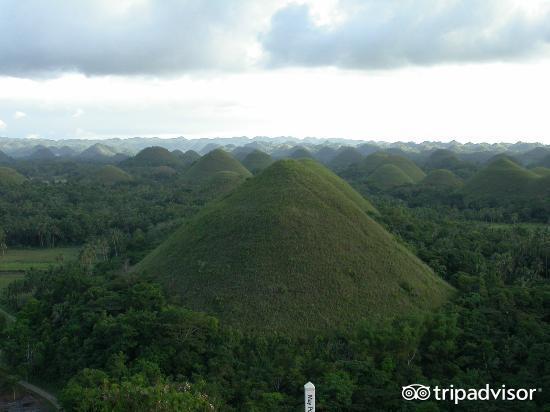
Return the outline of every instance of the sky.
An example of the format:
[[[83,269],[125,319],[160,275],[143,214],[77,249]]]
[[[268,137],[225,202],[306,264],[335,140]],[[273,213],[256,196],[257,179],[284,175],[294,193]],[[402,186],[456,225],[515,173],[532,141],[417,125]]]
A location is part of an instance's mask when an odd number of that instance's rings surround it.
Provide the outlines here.
[[[0,136],[27,138],[99,138],[144,136],[177,137],[286,136],[398,141],[451,140],[479,142],[535,141],[550,144],[548,101],[550,94],[550,0],[116,0],[24,0],[2,0],[0,7]]]

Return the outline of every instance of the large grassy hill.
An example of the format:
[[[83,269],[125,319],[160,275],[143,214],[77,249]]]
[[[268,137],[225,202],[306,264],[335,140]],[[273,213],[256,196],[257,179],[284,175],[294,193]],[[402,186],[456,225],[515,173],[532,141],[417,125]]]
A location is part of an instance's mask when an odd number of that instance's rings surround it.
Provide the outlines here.
[[[316,161],[303,159],[278,161],[255,177],[248,180],[223,199],[213,203],[184,225],[140,263],[135,270],[158,278],[180,303],[193,309],[217,315],[225,322],[241,329],[263,333],[283,332],[298,335],[349,327],[364,318],[371,319],[407,314],[441,305],[451,293],[451,288],[369,216],[375,209],[346,183]]]
[[[251,176],[251,173],[237,160],[228,153],[222,149],[216,149],[209,152],[194,163],[185,173],[184,177],[192,182],[199,183],[205,182],[213,177],[220,172],[230,172],[245,177]]]

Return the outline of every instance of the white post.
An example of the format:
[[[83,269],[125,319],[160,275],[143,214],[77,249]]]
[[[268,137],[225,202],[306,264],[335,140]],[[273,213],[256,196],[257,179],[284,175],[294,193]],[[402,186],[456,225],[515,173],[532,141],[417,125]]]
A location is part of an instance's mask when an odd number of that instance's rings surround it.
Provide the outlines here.
[[[315,412],[315,386],[310,382],[309,382],[304,385],[305,407],[305,412]]]

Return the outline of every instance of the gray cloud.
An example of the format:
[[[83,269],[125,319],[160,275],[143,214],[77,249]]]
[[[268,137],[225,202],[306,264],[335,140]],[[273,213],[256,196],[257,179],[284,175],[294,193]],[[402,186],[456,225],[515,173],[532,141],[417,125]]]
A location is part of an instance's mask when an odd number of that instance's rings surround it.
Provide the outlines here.
[[[0,16],[0,74],[24,77],[70,71],[76,71],[91,75],[114,74],[169,74],[192,70],[209,69],[236,70],[246,66],[248,41],[255,39],[254,24],[257,5],[251,0],[77,0],[23,0],[2,0]],[[128,4],[128,9],[121,8],[121,4]]]
[[[389,68],[410,65],[427,65],[452,62],[481,62],[519,59],[545,52],[550,41],[550,14],[547,9],[535,16],[528,16],[523,9],[514,8],[514,3],[503,0],[341,0],[340,5],[348,14],[344,21],[333,26],[316,25],[313,20],[308,6],[292,4],[277,12],[272,18],[270,30],[261,36],[261,41],[267,56],[268,66],[332,66],[355,69],[370,69]]]

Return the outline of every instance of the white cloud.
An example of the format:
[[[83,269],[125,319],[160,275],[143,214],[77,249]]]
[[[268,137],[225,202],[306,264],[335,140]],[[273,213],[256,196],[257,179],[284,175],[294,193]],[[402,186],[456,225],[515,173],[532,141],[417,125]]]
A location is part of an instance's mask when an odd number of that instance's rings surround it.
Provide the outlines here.
[[[0,119],[0,130],[5,129],[7,126],[7,124],[3,121]]]
[[[19,120],[27,117],[27,114],[21,111],[16,111],[13,116],[14,119]]]
[[[550,2],[501,0],[341,0],[335,8],[341,10],[344,17],[331,24],[316,22],[311,5],[293,3],[280,10],[273,16],[270,30],[260,37],[271,66],[333,66],[352,69],[382,69],[413,65],[430,65],[446,63],[509,61],[519,60],[535,56],[547,56],[550,48]]]
[[[84,113],[84,110],[80,108],[78,108],[72,115],[73,118],[77,118],[81,117]]]

